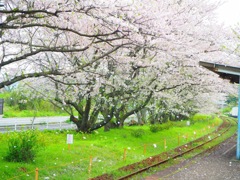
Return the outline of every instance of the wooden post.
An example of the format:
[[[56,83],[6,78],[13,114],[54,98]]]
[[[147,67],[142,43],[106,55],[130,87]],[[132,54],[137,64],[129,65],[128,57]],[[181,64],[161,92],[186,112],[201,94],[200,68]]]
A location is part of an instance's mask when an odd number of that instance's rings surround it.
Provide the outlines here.
[[[39,171],[38,168],[36,168],[35,173],[35,180],[38,180],[39,175]]]
[[[60,130],[62,130],[62,123],[63,122],[59,121]]]
[[[92,156],[90,156],[89,165],[88,173],[90,174],[91,173],[92,165]]]
[[[178,146],[180,146],[180,135],[178,135]]]
[[[144,148],[143,154],[145,155],[146,153],[146,147],[147,147],[145,143]]]
[[[165,151],[167,147],[166,144],[166,139],[164,139],[164,147]]]
[[[68,150],[70,150],[71,145],[69,143],[68,146]]]
[[[123,160],[126,160],[126,153],[127,149],[125,147],[124,151]]]

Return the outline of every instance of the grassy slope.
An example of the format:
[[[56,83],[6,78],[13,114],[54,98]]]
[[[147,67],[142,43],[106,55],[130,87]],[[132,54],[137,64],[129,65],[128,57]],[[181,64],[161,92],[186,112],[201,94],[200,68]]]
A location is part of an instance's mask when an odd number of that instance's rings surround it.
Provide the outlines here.
[[[59,108],[56,107],[48,101],[41,100],[40,102],[34,101],[29,101],[25,108],[24,109],[20,109],[19,107],[21,103],[18,102],[20,98],[20,96],[16,96],[16,93],[12,92],[3,92],[5,93],[0,93],[0,98],[5,100],[4,101],[3,116],[4,117],[36,117],[57,116],[68,116],[68,114],[64,111]],[[13,98],[14,104],[13,102],[10,106],[10,99]],[[35,104],[35,108],[33,108],[33,104]]]
[[[68,116],[68,114],[66,112],[58,110],[57,111],[51,110],[53,109],[47,110],[41,110],[37,111],[31,110],[17,110],[17,109],[6,106],[4,106],[4,113],[3,117],[5,118],[12,117],[39,117],[56,116]]]
[[[11,163],[4,161],[3,157],[7,150],[7,144],[8,134],[0,134],[0,139],[2,143],[0,150],[0,179],[9,179],[15,176],[17,177],[14,179],[33,179],[35,175],[35,168],[39,167],[39,176],[41,180],[48,176],[51,179],[59,179],[63,180],[72,179],[85,179],[99,175],[111,171],[127,164],[135,162],[145,158],[173,148],[178,146],[178,135],[180,138],[180,143],[183,144],[193,139],[201,136],[215,129],[221,122],[219,119],[215,119],[215,127],[212,127],[213,121],[198,122],[191,126],[187,127],[185,121],[175,123],[173,127],[168,130],[164,130],[156,133],[150,131],[148,126],[134,127],[126,127],[122,129],[115,129],[104,133],[102,129],[93,134],[74,134],[74,143],[69,151],[66,142],[66,134],[75,132],[61,132],[57,131],[51,132],[39,132],[40,143],[45,144],[45,148],[41,148],[36,159],[31,164],[23,163]],[[144,129],[144,136],[137,138],[132,136],[132,132],[137,129]],[[89,163],[92,156],[92,162],[91,173],[88,173],[89,169]],[[124,149],[126,149],[126,159],[123,161]],[[166,139],[166,150],[164,147],[164,139]],[[196,137],[194,134],[196,131]]]

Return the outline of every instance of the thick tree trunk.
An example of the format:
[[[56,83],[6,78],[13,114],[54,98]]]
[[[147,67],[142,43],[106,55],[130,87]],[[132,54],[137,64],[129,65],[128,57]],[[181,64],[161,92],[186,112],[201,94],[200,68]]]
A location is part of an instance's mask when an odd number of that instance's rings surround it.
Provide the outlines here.
[[[104,127],[104,131],[108,131],[113,128],[117,128],[119,126],[115,123],[110,121],[110,122],[107,123]]]
[[[146,108],[144,108],[137,113],[138,124],[141,125],[145,124],[146,122],[146,116],[147,116],[146,112],[147,112]]]
[[[77,131],[80,132],[89,133],[90,131],[90,127],[88,126],[87,119],[82,119],[84,118],[80,119],[77,118],[72,115],[70,117],[70,121],[72,121],[75,125],[76,123],[77,128]]]

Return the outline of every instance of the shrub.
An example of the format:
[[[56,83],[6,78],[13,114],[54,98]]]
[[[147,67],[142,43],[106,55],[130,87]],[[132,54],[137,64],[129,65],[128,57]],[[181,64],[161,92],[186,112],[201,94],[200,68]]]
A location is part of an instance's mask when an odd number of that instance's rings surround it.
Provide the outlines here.
[[[186,120],[182,120],[180,121],[179,121],[175,123],[174,124],[175,127],[186,127],[187,125],[187,121]]]
[[[145,134],[145,131],[142,129],[136,129],[138,130],[133,130],[131,134],[133,137],[140,138]]]
[[[229,106],[227,107],[226,107],[221,110],[223,114],[224,113],[229,113],[232,109],[233,108]]]
[[[213,117],[210,115],[199,114],[195,114],[194,116],[190,118],[191,122],[193,123],[198,122],[202,122],[207,121],[214,118],[215,117]]]
[[[155,133],[162,130],[166,130],[173,126],[173,122],[169,121],[169,122],[161,124],[155,124],[150,126],[150,131],[154,133]]]
[[[173,122],[169,121],[168,122],[161,125],[162,126],[162,130],[167,130],[173,126],[175,124]]]
[[[161,126],[160,128],[160,124],[155,124],[150,126],[150,131],[154,133],[158,132],[159,130],[160,132]]]
[[[8,150],[7,154],[5,158],[7,161],[16,162],[27,162],[31,161],[35,158],[38,146],[37,139],[37,132],[34,130],[29,130],[25,131],[19,132],[14,132],[10,134],[10,136],[8,140]]]

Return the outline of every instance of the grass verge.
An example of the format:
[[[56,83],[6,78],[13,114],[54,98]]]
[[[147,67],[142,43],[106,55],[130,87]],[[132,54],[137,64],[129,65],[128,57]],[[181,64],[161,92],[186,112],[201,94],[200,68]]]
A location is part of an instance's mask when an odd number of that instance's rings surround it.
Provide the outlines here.
[[[0,150],[0,165],[1,169],[0,174],[0,179],[19,179],[23,180],[28,179],[33,179],[35,176],[35,169],[39,168],[39,179],[59,179],[63,180],[76,179],[86,179],[100,175],[105,173],[109,173],[123,166],[139,161],[146,158],[169,150],[193,140],[215,130],[222,122],[220,119],[216,118],[211,120],[195,122],[194,125],[186,126],[186,121],[178,122],[174,122],[171,128],[154,133],[151,132],[149,126],[124,127],[123,129],[114,129],[108,132],[104,132],[103,129],[96,131],[92,134],[82,134],[71,131],[46,131],[40,132],[38,138],[40,143],[46,145],[41,148],[36,157],[31,163],[14,163],[6,162],[4,159],[7,149],[7,141],[9,134],[0,134],[0,139],[2,143]],[[69,147],[66,143],[66,134],[74,134],[74,143]],[[141,131],[141,136],[132,135],[137,131]]]

